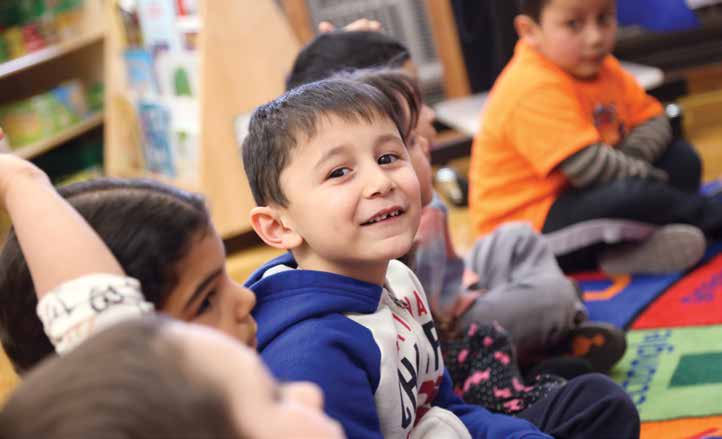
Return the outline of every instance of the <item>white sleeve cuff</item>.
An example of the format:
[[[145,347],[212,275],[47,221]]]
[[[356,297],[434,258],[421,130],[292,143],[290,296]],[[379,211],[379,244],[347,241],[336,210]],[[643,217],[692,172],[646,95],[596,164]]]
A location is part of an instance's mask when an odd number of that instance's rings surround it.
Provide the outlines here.
[[[66,282],[46,294],[37,304],[37,314],[43,324],[46,334],[55,347],[57,353],[62,354],[72,349],[93,334],[116,323],[152,313],[154,309],[153,304],[145,301],[138,281],[130,277],[106,274],[91,274]]]

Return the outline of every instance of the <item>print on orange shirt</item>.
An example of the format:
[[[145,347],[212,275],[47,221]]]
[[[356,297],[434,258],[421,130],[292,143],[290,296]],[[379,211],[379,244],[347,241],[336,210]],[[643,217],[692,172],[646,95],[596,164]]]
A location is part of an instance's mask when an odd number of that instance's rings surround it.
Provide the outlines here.
[[[600,134],[602,142],[608,145],[617,145],[626,135],[626,131],[624,123],[619,117],[615,103],[609,103],[607,104],[597,104],[593,111],[593,118],[594,124]]]

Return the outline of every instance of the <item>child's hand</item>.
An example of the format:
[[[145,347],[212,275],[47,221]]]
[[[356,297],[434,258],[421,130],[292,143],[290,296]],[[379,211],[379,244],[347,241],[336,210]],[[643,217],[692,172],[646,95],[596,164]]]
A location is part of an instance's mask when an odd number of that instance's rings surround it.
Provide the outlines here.
[[[371,20],[364,18],[355,20],[355,21],[347,25],[343,29],[343,31],[373,31],[377,32],[382,30],[381,23],[375,20]],[[319,23],[318,30],[321,33],[325,33],[335,31],[336,27],[331,23],[327,21],[323,21]]]
[[[13,154],[7,153],[0,153],[0,204],[4,207],[8,193],[13,186],[28,181],[36,181],[40,183],[50,184],[49,180],[46,174],[32,163]]]

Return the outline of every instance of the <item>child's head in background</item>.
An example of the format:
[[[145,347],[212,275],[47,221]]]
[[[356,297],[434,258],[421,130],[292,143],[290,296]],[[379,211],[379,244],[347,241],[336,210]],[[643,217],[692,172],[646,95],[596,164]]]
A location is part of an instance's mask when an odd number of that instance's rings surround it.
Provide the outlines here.
[[[524,40],[546,58],[571,75],[579,79],[592,79],[596,77],[606,56],[610,54],[614,46],[617,31],[616,0],[519,0],[521,14],[515,18],[515,26],[520,38]]]
[[[391,37],[380,32],[372,31],[334,31],[319,35],[301,50],[297,56],[286,84],[287,90],[312,82],[328,78],[339,72],[350,72],[357,69],[384,68],[402,69],[418,82],[418,67],[414,62],[409,51],[402,43]],[[416,131],[431,144],[435,143],[436,131],[433,125],[436,113],[423,102],[419,108],[419,116]]]
[[[128,439],[146,439],[184,437],[215,439],[236,438],[262,439],[279,438],[306,438],[339,439],[343,437],[340,427],[323,414],[323,398],[317,386],[303,383],[277,383],[265,369],[256,353],[220,332],[197,325],[183,323],[159,317],[150,316],[118,324],[92,337],[66,355],[47,359],[29,373],[0,413],[0,436],[9,439],[114,437]]]
[[[291,251],[300,268],[334,273],[377,284],[383,283],[388,261],[409,252],[419,221],[421,207],[419,185],[404,140],[408,138],[408,126],[398,104],[373,86],[346,79],[330,79],[301,86],[256,109],[252,117],[243,147],[244,166],[257,207],[251,211],[251,224],[258,235],[269,245]]]
[[[366,31],[335,31],[320,34],[301,50],[295,60],[291,71],[287,78],[286,85],[287,90],[312,82],[327,78],[340,71],[346,71],[374,67],[407,68],[415,71],[416,67],[411,59],[410,53],[404,45],[392,38],[380,32]]]

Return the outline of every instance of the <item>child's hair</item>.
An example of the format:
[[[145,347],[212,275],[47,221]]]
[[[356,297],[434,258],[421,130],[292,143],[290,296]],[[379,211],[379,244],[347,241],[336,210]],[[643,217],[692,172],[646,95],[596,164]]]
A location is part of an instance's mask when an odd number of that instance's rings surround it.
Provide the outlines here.
[[[399,112],[399,105],[382,93],[377,88],[348,79],[339,78],[314,82],[292,90],[272,101],[257,108],[252,115],[249,125],[248,134],[243,143],[242,152],[244,167],[255,202],[259,207],[271,203],[286,207],[289,203],[280,185],[280,175],[288,164],[292,150],[301,143],[300,139],[310,139],[314,137],[319,124],[322,120],[334,116],[346,121],[355,122],[363,121],[371,123],[382,118],[389,118],[396,126],[402,138],[406,139],[408,135],[404,114]]]
[[[396,107],[394,111],[400,114],[405,114],[404,123],[406,133],[410,134],[418,122],[420,110],[423,104],[420,90],[416,81],[401,69],[382,68],[378,69],[370,68],[372,69],[361,69],[351,72],[343,72],[334,76],[334,78],[345,78],[373,86],[383,93]],[[402,102],[407,103],[407,109],[405,110]],[[404,140],[409,141],[406,137]]]
[[[146,299],[161,308],[178,280],[176,266],[188,252],[193,240],[202,238],[210,226],[210,218],[202,197],[154,181],[111,179],[98,179],[70,185],[59,190],[60,194],[77,210],[107,245],[127,274],[139,280]],[[37,297],[26,261],[19,246],[15,233],[11,230],[0,255],[0,338],[7,354],[18,372],[27,370],[55,350],[43,330],[40,320],[35,317]]]
[[[0,436],[4,439],[107,438],[147,439],[187,437],[213,439],[242,437],[223,389],[195,371],[180,346],[163,330],[169,320],[156,316],[149,317],[119,324],[94,336],[66,355],[47,359],[28,374],[0,413]]]
[[[531,17],[534,21],[539,22],[543,11],[545,6],[549,3],[550,0],[518,0],[519,7],[520,13]]]
[[[409,51],[403,44],[392,38],[379,32],[363,31],[340,31],[320,34],[299,52],[286,82],[286,89],[289,90],[300,85],[324,79],[339,71],[373,67],[401,67],[410,57]]]

